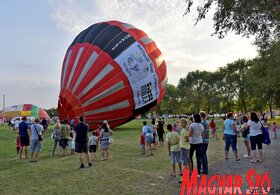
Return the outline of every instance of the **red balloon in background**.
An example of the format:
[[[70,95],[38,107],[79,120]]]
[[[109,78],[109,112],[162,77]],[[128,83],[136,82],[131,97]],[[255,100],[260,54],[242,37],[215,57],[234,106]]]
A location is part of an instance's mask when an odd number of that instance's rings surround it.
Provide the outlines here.
[[[73,118],[77,119],[81,115],[85,117],[85,121],[89,124],[91,129],[95,128],[99,124],[107,120],[112,128],[125,123],[133,119],[138,115],[148,111],[161,101],[164,95],[167,82],[166,65],[161,53],[152,39],[149,38],[144,32],[129,24],[116,21],[109,21],[95,24],[84,30],[77,36],[69,47],[66,53],[63,64],[61,76],[61,86],[58,104],[58,109],[60,114],[60,118],[70,120]]]

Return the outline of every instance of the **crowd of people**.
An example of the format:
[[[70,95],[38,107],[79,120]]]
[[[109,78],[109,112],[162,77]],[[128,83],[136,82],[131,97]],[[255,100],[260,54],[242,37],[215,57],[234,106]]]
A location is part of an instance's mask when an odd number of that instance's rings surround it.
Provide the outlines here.
[[[62,122],[58,121],[54,124],[54,128],[51,137],[54,143],[52,151],[53,157],[58,149],[58,156],[63,157],[67,156],[68,152],[68,149],[70,149],[70,154],[74,155],[75,152],[79,154],[80,168],[84,168],[85,166],[83,158],[83,154],[85,154],[87,161],[89,167],[91,167],[93,162],[96,158],[96,152],[99,147],[101,148],[103,157],[102,160],[109,160],[109,146],[112,140],[111,136],[113,133],[107,121],[103,121],[102,126],[100,126],[96,129],[92,131],[92,136],[88,137],[89,128],[87,124],[85,123],[84,119],[81,115],[79,118],[79,122],[77,125],[73,119],[71,121],[69,126],[67,119],[63,120]],[[27,122],[27,117],[23,117],[21,121],[16,128],[17,132],[17,136],[15,141],[17,152],[19,156],[18,159],[23,159],[23,152],[25,159],[30,159],[30,163],[31,162],[37,162],[40,153],[42,149],[42,142],[41,138],[43,133],[47,130],[47,126],[45,127],[39,119],[35,119],[34,123],[31,124]],[[30,158],[29,157],[28,148],[30,145]]]
[[[172,170],[171,176],[176,178],[176,174],[182,176],[184,169],[189,169],[191,174],[194,168],[194,153],[196,158],[195,160],[199,178],[201,174],[208,174],[208,162],[207,153],[209,141],[218,139],[217,132],[218,128],[214,120],[207,120],[207,114],[203,111],[188,118],[181,118],[179,122],[174,121],[174,124],[166,124],[162,118],[158,118],[158,120],[152,119],[150,124],[143,120],[143,126],[141,130],[140,142],[141,152],[142,155],[153,156],[158,147],[163,147],[165,140],[170,158]],[[79,154],[80,168],[85,168],[83,156],[85,154],[89,168],[96,158],[96,153],[99,147],[102,152],[102,160],[109,160],[109,146],[112,141],[111,137],[113,133],[107,121],[103,121],[102,125],[91,132],[92,136],[88,137],[89,128],[82,116],[79,116],[79,124],[75,124],[75,120],[71,120],[70,122],[66,119],[61,122],[57,121],[54,125],[52,135],[53,143],[52,156],[56,154],[61,157],[67,156],[69,148],[73,156],[75,152]],[[263,135],[262,128],[267,126],[267,122],[261,118],[254,112],[250,112],[250,117],[246,115],[241,116],[237,121],[232,112],[228,112],[224,120],[222,125],[225,156],[225,160],[229,159],[229,150],[231,146],[235,161],[240,161],[241,159],[238,153],[237,145],[238,137],[242,136],[246,150],[245,158],[251,157],[250,163],[261,163],[263,160]],[[27,117],[23,117],[21,121],[16,128],[18,135],[15,142],[19,159],[30,159],[30,162],[37,162],[40,153],[42,149],[42,143],[41,136],[48,128],[47,123],[35,119],[34,123],[28,123]],[[273,138],[277,140],[277,126],[274,121],[271,126],[273,134]],[[30,146],[30,158],[28,151],[29,144]],[[176,163],[178,166],[178,173],[176,171]]]
[[[178,164],[178,172],[179,176],[182,176],[183,170],[186,169],[190,170],[190,176],[194,167],[194,153],[196,160],[196,166],[199,178],[203,174],[208,174],[208,163],[207,152],[209,140],[218,140],[217,131],[218,127],[212,118],[209,122],[207,119],[206,113],[202,111],[198,114],[194,114],[190,119],[181,118],[180,123],[175,122],[172,124],[165,124],[161,119],[157,122],[153,119],[150,126],[145,120],[143,123],[143,127],[141,131],[140,145],[141,147],[142,155],[153,155],[153,150],[159,145],[157,136],[159,135],[159,129],[164,127],[168,132],[165,137],[168,153],[170,157],[172,168],[171,176],[176,178],[176,164]],[[263,150],[264,136],[262,128],[267,128],[268,132],[267,122],[264,117],[259,117],[257,113],[251,111],[250,116],[243,115],[237,120],[232,112],[229,112],[224,120],[222,125],[225,156],[225,160],[229,160],[229,150],[231,146],[235,161],[240,161],[241,159],[238,153],[237,146],[238,137],[242,136],[246,149],[247,154],[242,157],[247,158],[253,158],[249,161],[252,163],[261,163],[263,160]],[[271,127],[274,139],[277,139],[277,126],[275,122],[273,122]]]
[[[154,119],[151,122],[152,125],[147,125],[146,121],[143,122],[143,127],[141,133],[140,143],[142,154],[153,155],[153,150],[158,146],[163,146],[163,140],[164,128],[165,126],[168,132],[165,136],[165,140],[167,144],[168,154],[169,154],[172,166],[172,171],[171,176],[176,178],[176,164],[178,164],[179,176],[182,176],[183,169],[193,170],[193,158],[194,152],[196,155],[196,159],[199,177],[201,173],[202,174],[208,174],[208,169],[207,150],[209,141],[209,137],[210,125],[206,118],[206,112],[201,112],[192,116],[192,121],[185,118],[181,118],[180,123],[174,122],[173,124],[169,124],[165,125],[164,121],[160,118],[157,123]],[[216,125],[213,120],[214,126],[212,123],[212,135],[214,139],[216,129]]]

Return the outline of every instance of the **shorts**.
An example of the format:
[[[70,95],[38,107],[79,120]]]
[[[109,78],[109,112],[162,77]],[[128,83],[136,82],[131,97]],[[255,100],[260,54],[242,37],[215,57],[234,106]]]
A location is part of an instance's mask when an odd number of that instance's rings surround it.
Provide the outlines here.
[[[148,143],[152,143],[153,139],[153,136],[151,135],[145,137],[145,142]]]
[[[20,137],[20,145],[23,146],[29,146],[30,144],[29,137],[27,136],[23,136],[25,137]]]
[[[170,154],[170,159],[172,164],[175,164],[176,162],[179,163],[181,162],[180,155],[180,151],[171,151]]]
[[[66,139],[62,138],[60,141],[59,145],[64,149],[66,149],[66,148],[68,145],[68,139]]]
[[[258,150],[261,150],[262,149],[263,135],[264,134],[259,134],[255,136],[250,136],[251,151],[252,150],[256,150],[256,146],[258,146]]]
[[[106,150],[109,149],[109,138],[105,139],[101,139],[100,142],[100,147],[102,150]]]
[[[242,140],[245,141],[250,141],[250,133],[249,135],[248,133],[246,138],[242,137]]]
[[[236,148],[237,144],[237,135],[224,134],[225,147],[225,151],[229,151],[229,147],[231,146],[232,147],[232,151],[234,152],[237,151],[237,146]]]
[[[80,153],[84,152],[85,153],[89,152],[88,151],[88,147],[87,143],[79,143],[77,142],[75,146],[75,152]]]
[[[93,153],[91,152],[95,153],[96,152],[97,146],[95,145],[90,145],[90,152]]]
[[[180,147],[180,152],[181,162],[184,166],[185,164],[185,166],[190,164],[189,151],[189,149],[181,148]]]
[[[71,140],[69,143],[69,148],[71,149],[75,149],[75,141]]]
[[[37,153],[41,152],[42,145],[40,141],[38,140],[31,140],[30,151],[31,153],[35,152],[39,152]]]

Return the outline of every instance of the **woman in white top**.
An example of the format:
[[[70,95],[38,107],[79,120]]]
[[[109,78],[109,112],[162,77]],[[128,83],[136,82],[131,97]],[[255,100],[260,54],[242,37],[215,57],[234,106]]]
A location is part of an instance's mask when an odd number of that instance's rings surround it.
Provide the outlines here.
[[[201,123],[201,118],[199,114],[195,114],[193,117],[194,121],[190,126],[190,137],[189,141],[190,145],[190,157],[191,167],[191,171],[193,171],[193,160],[192,158],[195,151],[196,153],[196,157],[198,173],[199,177],[200,177],[201,165],[201,153],[202,137],[202,133],[204,129],[203,125]]]
[[[261,162],[262,162],[263,151],[262,150],[262,145],[263,137],[261,127],[262,126],[260,121],[259,118],[255,112],[251,112],[251,117],[247,124],[247,125],[250,129],[250,140],[251,148],[253,155],[253,160],[251,160],[252,163]],[[256,150],[256,146],[258,146],[258,153]],[[258,159],[258,155],[259,153],[259,157]]]

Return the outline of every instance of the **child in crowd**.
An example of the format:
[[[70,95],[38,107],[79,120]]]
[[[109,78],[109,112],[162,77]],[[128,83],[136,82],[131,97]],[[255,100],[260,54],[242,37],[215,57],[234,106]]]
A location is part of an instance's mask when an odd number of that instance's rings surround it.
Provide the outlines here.
[[[211,135],[211,139],[217,139],[217,135],[216,131],[217,129],[216,124],[212,118],[210,123]]]
[[[141,153],[143,155],[145,155],[145,137],[144,132],[143,134],[141,129],[140,143]]]
[[[71,151],[71,155],[74,155],[75,149],[75,137],[74,139],[75,134],[74,130],[71,130],[70,134],[69,147]]]
[[[153,150],[156,150],[158,143],[158,137],[157,130],[157,126],[154,119],[153,121],[152,119],[151,124],[152,122],[153,133],[153,137],[152,146]]]
[[[176,121],[173,123],[173,127],[172,131],[175,132],[177,132],[180,136],[180,131]]]
[[[15,141],[17,154],[19,154],[19,150],[21,145],[20,142],[20,137],[18,132],[17,135],[17,136]]]
[[[172,166],[172,171],[171,175],[172,177],[176,177],[175,164],[177,161],[179,169],[179,174],[182,175],[182,171],[180,155],[179,140],[180,137],[179,136],[177,132],[172,131],[173,127],[171,124],[168,124],[167,126],[167,130],[169,131],[166,135],[166,139],[168,150],[168,151],[170,158]]]
[[[274,139],[277,139],[277,133],[276,135],[277,127],[277,126],[275,122],[273,122],[272,127],[272,131],[274,135]]]
[[[88,142],[90,154],[91,154],[91,159],[94,160],[96,159],[96,153],[98,146],[98,136],[97,138],[96,133],[94,130],[92,133],[92,136],[90,137]],[[93,157],[92,155],[93,152]]]

